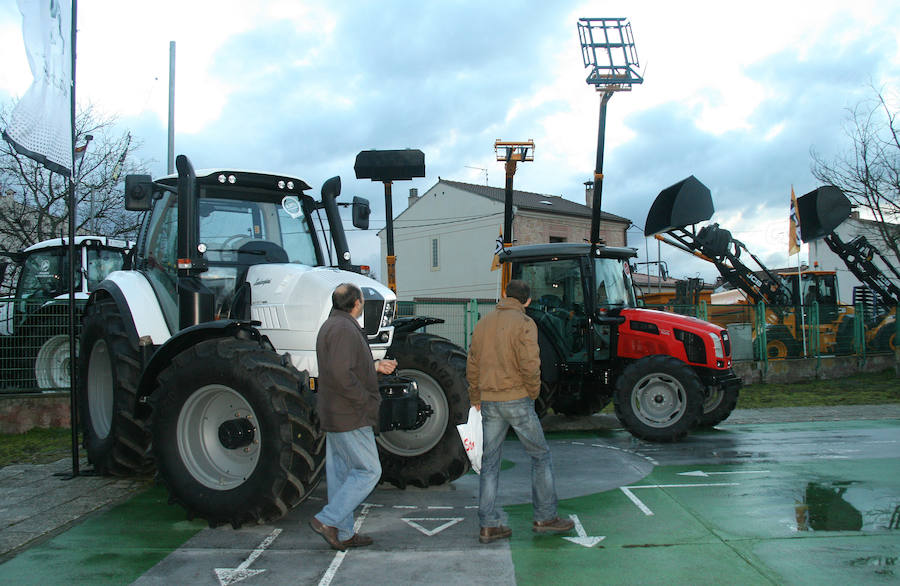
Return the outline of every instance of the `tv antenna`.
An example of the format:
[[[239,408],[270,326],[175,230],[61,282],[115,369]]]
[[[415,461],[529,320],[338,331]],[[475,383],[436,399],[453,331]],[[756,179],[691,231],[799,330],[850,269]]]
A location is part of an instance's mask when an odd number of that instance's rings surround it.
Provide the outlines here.
[[[468,168],[482,171],[484,174],[485,182],[485,186],[488,186],[488,170],[489,169],[475,166],[470,166],[466,165],[465,167]]]

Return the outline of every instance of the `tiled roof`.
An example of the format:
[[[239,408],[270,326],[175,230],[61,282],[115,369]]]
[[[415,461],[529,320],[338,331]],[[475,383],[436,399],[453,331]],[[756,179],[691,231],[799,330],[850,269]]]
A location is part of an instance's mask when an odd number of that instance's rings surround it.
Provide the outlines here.
[[[513,204],[521,209],[560,214],[587,218],[591,218],[591,209],[585,205],[558,196],[513,190]],[[503,203],[505,199],[505,190],[501,188],[458,182],[440,178],[440,182],[455,188],[482,196]],[[601,212],[602,220],[619,222],[631,224],[631,221],[626,218],[605,212]]]

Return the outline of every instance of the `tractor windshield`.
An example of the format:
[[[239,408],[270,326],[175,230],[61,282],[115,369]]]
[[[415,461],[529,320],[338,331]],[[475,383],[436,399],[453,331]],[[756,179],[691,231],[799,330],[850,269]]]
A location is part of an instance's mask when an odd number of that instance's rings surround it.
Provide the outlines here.
[[[617,307],[632,307],[636,305],[630,270],[627,260],[614,258],[601,258],[595,260],[596,296],[596,306],[600,312],[604,312]]]
[[[28,298],[39,299],[49,299],[67,292],[68,288],[67,278],[68,270],[68,249],[60,247],[37,250],[29,254],[23,263],[16,296],[23,300]],[[81,289],[81,272],[75,271],[75,288],[77,292]],[[80,255],[80,248],[76,254]]]
[[[200,241],[207,246],[207,257],[210,262],[239,263],[239,254],[253,254],[266,257],[267,262],[289,262],[314,266],[319,264],[310,224],[299,206],[289,209],[290,215],[282,204],[263,201],[225,199],[206,197],[199,201],[200,227]]]

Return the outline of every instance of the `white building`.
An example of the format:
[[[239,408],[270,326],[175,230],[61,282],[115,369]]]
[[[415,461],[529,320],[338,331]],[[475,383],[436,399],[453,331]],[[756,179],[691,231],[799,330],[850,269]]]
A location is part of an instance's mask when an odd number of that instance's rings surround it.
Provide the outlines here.
[[[829,248],[828,244],[822,238],[809,242],[809,267],[820,270],[836,270],[839,287],[839,299],[841,303],[848,304],[853,303],[853,288],[862,284],[847,267],[843,260]],[[858,213],[854,213],[851,217],[844,221],[834,230],[843,242],[847,243],[857,236],[863,236],[893,265],[894,269],[900,271],[900,263],[885,245],[883,240],[878,231],[876,222],[859,218]],[[877,254],[872,262],[896,285],[900,287],[900,281]],[[900,232],[900,225],[892,226]]]
[[[504,189],[440,179],[421,196],[411,189],[408,208],[394,219],[394,236],[398,298],[404,301],[422,297],[497,299],[501,270],[490,271],[497,239],[503,226],[504,204]],[[559,197],[515,190],[514,195],[513,240],[516,245],[556,242],[582,242],[589,238],[592,211],[588,206]],[[626,246],[626,231],[631,224],[631,220],[603,212],[601,217],[600,236],[609,246]],[[382,275],[386,275],[386,232],[383,228],[378,234],[381,242]],[[589,191],[585,201],[591,201]]]

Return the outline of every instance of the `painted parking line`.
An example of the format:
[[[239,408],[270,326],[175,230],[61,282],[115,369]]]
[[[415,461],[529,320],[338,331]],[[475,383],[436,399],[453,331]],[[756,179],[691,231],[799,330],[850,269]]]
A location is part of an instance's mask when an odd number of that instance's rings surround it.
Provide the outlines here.
[[[661,488],[687,488],[733,486],[738,486],[740,483],[695,483],[693,484],[664,484],[644,485],[624,487],[620,487],[620,489],[645,515],[650,516],[654,515],[653,511],[648,507],[636,496],[630,491],[634,489]]]

